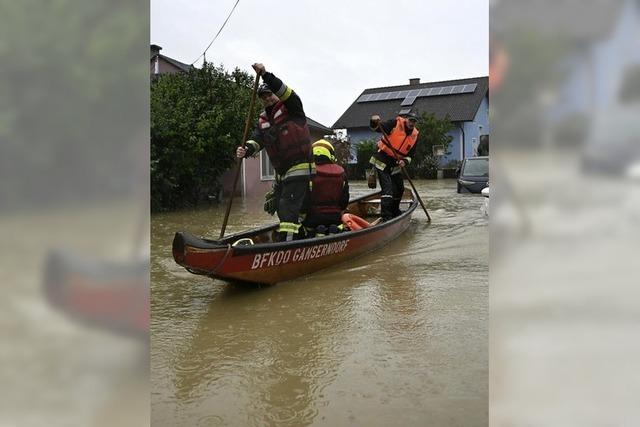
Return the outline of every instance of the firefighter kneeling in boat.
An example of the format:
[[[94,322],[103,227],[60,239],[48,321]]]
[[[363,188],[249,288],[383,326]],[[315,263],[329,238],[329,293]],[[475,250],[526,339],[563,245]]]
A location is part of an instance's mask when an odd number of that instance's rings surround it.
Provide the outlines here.
[[[344,169],[339,165],[335,163],[336,159],[334,148],[330,142],[322,139],[315,142],[312,147],[316,169],[316,174],[314,178],[306,217],[303,223],[308,237],[320,237],[327,234],[333,234],[341,232],[343,228],[341,217],[349,202],[349,187]]]
[[[294,91],[273,74],[266,71],[263,64],[258,63],[251,65],[262,78],[263,83],[257,91],[265,109],[260,115],[257,126],[252,135],[251,139],[246,142],[246,147],[237,147],[236,154],[238,158],[255,155],[264,148],[276,172],[276,183],[273,191],[268,194],[265,209],[271,214],[277,212],[280,221],[276,237],[278,241],[296,240],[303,237],[299,216],[304,213],[304,205],[308,197],[311,184],[311,178],[315,173],[311,150],[311,139],[301,99]]]

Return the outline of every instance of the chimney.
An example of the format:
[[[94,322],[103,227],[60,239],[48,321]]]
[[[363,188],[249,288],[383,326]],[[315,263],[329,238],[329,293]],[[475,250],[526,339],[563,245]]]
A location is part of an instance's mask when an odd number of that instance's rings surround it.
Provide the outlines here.
[[[152,44],[151,46],[150,44],[151,57],[155,56],[155,55],[159,54],[160,50],[162,50],[162,47],[158,45],[154,44]]]
[[[412,85],[419,85],[420,83],[420,78],[410,78],[409,80],[409,84]]]

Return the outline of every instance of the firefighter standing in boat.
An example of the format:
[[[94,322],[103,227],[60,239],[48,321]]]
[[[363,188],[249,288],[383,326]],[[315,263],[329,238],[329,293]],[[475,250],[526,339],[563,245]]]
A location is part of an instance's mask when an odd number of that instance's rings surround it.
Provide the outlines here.
[[[264,148],[276,172],[276,183],[273,191],[268,194],[265,210],[277,213],[280,221],[277,236],[278,241],[296,240],[303,237],[299,216],[303,213],[311,185],[311,178],[315,173],[315,166],[312,160],[311,139],[301,99],[295,92],[274,75],[266,70],[263,64],[257,63],[252,65],[257,74],[261,76],[263,83],[257,91],[265,109],[260,115],[257,126],[245,148],[239,146],[236,151],[237,157],[242,158],[254,155]]]
[[[344,169],[336,163],[335,151],[333,145],[324,138],[313,143],[312,148],[316,170],[310,197],[310,202],[307,214],[303,224],[307,231],[307,235],[319,237],[328,234],[340,233],[343,229],[341,217],[349,202],[349,186]]]
[[[383,134],[377,144],[379,150],[371,157],[370,162],[376,170],[382,191],[381,200],[381,215],[383,221],[387,221],[401,214],[399,207],[404,191],[403,175],[401,168],[409,164],[415,151],[419,132],[415,125],[417,121],[417,116],[410,112],[381,123],[380,115],[372,115],[370,121],[370,128]]]

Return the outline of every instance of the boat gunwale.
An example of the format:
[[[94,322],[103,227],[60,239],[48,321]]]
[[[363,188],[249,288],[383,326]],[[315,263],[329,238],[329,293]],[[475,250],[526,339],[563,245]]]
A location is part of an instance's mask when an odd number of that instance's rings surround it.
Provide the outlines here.
[[[283,242],[265,243],[243,246],[232,246],[233,252],[232,256],[240,256],[244,255],[311,246],[322,243],[330,243],[361,236],[384,229],[393,225],[412,214],[417,207],[418,202],[412,192],[413,198],[409,207],[400,215],[390,220],[359,230],[353,230],[346,233],[342,233],[319,237]],[[191,246],[212,251],[225,251],[229,249],[230,241],[239,238],[252,236],[276,227],[278,223],[267,226],[231,235],[225,238],[221,241],[212,240],[198,237],[187,232],[178,232],[186,239],[198,241],[207,244],[200,247],[189,244]],[[377,192],[353,200],[350,204],[379,194],[381,192]]]

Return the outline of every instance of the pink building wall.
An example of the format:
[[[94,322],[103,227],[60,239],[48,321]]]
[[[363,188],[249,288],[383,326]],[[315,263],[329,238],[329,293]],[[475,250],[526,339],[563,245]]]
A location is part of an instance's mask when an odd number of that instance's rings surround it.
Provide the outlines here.
[[[246,159],[244,164],[245,192],[246,197],[254,197],[262,196],[272,188],[273,183],[273,179],[265,180],[261,180],[260,165],[260,157]]]
[[[235,196],[261,197],[272,188],[273,179],[262,180],[260,172],[260,156],[244,159],[243,168],[240,175],[236,189]],[[226,171],[221,178],[223,189],[223,196],[228,197],[232,187],[235,174],[235,167]]]

